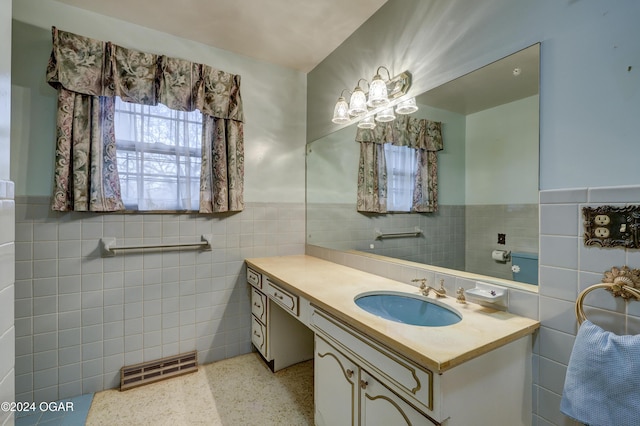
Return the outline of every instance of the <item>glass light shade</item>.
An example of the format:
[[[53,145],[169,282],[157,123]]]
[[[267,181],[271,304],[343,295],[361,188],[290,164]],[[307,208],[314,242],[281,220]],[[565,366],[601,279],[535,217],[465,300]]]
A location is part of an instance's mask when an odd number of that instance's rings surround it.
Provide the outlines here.
[[[397,117],[395,117],[393,108],[392,107],[383,110],[376,115],[375,120],[379,122],[387,122],[392,121]]]
[[[395,110],[397,114],[410,114],[417,111],[418,109],[417,105],[416,104],[415,98],[411,98],[401,102],[397,105],[396,110]]]
[[[366,104],[366,96],[360,87],[356,87],[353,92],[350,99],[349,108],[348,113],[353,116],[360,116],[368,112]]]
[[[369,107],[376,108],[384,106],[388,104],[389,102],[386,83],[382,79],[380,75],[376,75],[370,85],[369,90],[369,99],[367,104]]]
[[[344,124],[350,121],[350,117],[348,111],[348,105],[344,97],[341,96],[338,100],[335,106],[333,115],[332,122],[338,124]]]
[[[358,123],[357,127],[365,129],[372,129],[376,127],[375,121],[373,116],[368,116],[363,119]]]

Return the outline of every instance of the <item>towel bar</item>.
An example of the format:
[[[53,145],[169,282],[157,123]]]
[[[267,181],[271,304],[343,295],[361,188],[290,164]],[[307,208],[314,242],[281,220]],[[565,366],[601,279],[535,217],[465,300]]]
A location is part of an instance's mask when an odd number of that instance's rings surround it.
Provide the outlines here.
[[[101,238],[99,242],[103,255],[108,256],[114,256],[116,250],[133,250],[152,249],[175,248],[186,248],[190,247],[206,249],[211,249],[212,235],[210,234],[203,234],[201,237],[201,242],[187,243],[161,244],[126,246],[115,246],[116,242],[116,238]]]
[[[376,237],[375,239],[393,238],[412,237],[417,237],[422,236],[423,232],[419,227],[414,227],[414,230],[409,232],[386,233],[381,232],[379,229],[375,229],[375,233]]]
[[[580,292],[575,304],[575,313],[579,324],[581,324],[587,319],[583,309],[583,302],[586,295],[593,290],[603,288],[611,292],[614,297],[621,297],[626,300],[634,298],[640,302],[640,270],[636,269],[631,269],[625,266],[622,268],[613,268],[609,271],[605,272],[605,277],[603,282],[598,284],[593,285]]]

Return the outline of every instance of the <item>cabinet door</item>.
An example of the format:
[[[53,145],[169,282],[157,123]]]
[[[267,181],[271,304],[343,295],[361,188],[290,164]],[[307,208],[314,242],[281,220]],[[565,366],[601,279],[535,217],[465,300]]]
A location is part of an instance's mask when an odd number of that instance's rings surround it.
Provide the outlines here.
[[[266,331],[267,331],[266,327],[260,322],[252,314],[252,331],[251,340],[254,345],[267,360],[270,360],[268,352]]]
[[[323,339],[316,335],[315,340],[314,375],[315,401],[315,422],[317,426],[357,425],[358,419],[357,383],[358,379],[358,366],[351,361]]]
[[[396,426],[405,425],[415,426],[420,425],[438,425],[421,413],[383,385],[366,371],[362,369],[360,371],[360,413],[362,425],[371,426],[377,425],[384,426],[392,425]]]

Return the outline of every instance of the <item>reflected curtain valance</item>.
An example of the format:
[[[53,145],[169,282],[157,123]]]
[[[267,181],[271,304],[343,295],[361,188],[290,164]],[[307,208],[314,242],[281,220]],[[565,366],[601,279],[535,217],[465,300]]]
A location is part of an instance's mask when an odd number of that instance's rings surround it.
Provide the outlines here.
[[[146,53],[63,31],[52,27],[53,47],[47,70],[47,82],[59,91],[58,102],[55,174],[52,209],[62,211],[123,211],[117,169],[112,100],[117,96],[127,102],[148,105],[161,103],[174,110],[185,111],[199,110],[203,115],[202,165],[200,183],[200,213],[239,211],[244,207],[243,195],[244,181],[243,108],[240,92],[240,76],[221,71],[207,65],[150,53]]]
[[[439,151],[443,149],[443,142],[440,122],[416,118],[405,115],[397,118],[393,121],[384,123],[378,123],[374,129],[364,129],[358,128],[356,135],[356,142],[391,143],[394,145],[403,146],[430,151]]]
[[[413,198],[411,208],[411,212],[437,212],[437,152],[443,149],[441,123],[429,120],[416,118],[404,115],[391,122],[377,124],[374,129],[358,129],[356,133],[356,141],[361,145],[358,173],[357,204],[357,210],[361,212],[380,213],[386,213],[387,183],[385,151],[381,148],[385,143],[412,148],[416,150],[416,160],[417,166],[414,177]]]

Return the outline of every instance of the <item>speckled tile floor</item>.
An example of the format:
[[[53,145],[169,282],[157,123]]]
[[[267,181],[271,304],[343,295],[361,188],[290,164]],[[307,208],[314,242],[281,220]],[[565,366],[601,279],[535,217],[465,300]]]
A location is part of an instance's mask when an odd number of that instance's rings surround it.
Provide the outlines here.
[[[197,372],[125,391],[111,390],[96,393],[87,418],[86,425],[165,425],[178,426],[205,425],[241,426],[261,425],[313,425],[313,362],[309,360],[273,374],[256,353],[252,353],[201,366]]]

